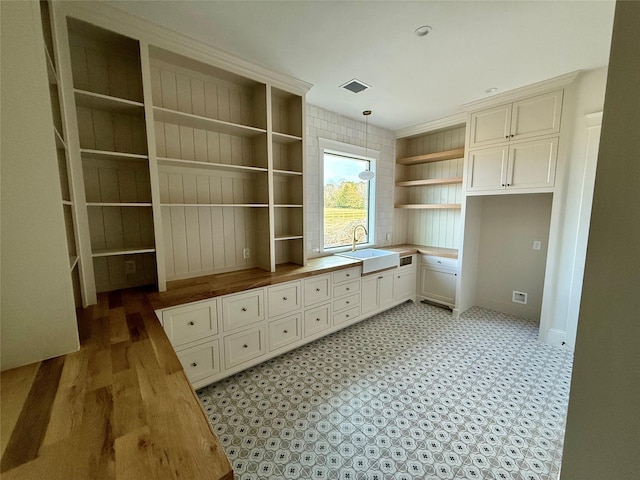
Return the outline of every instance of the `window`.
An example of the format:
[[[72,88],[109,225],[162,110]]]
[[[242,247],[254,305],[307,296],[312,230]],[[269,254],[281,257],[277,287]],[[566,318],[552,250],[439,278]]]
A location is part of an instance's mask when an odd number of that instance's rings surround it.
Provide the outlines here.
[[[323,178],[323,191],[324,195],[323,222],[324,250],[328,249],[351,246],[353,241],[354,230],[359,224],[367,229],[368,235],[364,235],[362,229],[358,230],[359,243],[368,243],[373,240],[374,219],[375,177],[371,180],[364,180],[358,175],[365,171],[375,172],[375,159],[351,152],[359,152],[362,148],[345,145],[351,151],[343,151],[324,149],[323,154],[324,173]]]

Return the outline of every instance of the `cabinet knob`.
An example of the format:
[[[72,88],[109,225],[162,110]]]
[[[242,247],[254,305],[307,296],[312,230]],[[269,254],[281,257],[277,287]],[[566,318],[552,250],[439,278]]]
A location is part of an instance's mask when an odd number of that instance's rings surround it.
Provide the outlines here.
[[[505,138],[508,139],[509,137],[509,135],[506,135]]]
[[[191,363],[191,367],[197,367],[198,364],[196,362],[192,362],[194,363]]]
[[[320,292],[320,288],[316,288],[316,292]]]
[[[283,297],[283,301],[287,301],[289,299],[287,297]]]
[[[242,312],[246,312],[247,310],[247,308],[246,307],[242,307],[241,310]]]
[[[346,277],[350,277],[350,273],[349,275],[347,272]]]
[[[346,287],[346,291],[349,291],[350,289],[350,287]]]
[[[350,305],[350,301],[346,301],[347,306],[349,303]]]
[[[507,183],[507,186],[511,186],[511,184],[509,183]]]
[[[283,333],[286,334],[289,332],[286,330],[284,330]]]
[[[349,318],[351,316],[348,314],[346,314],[346,318]]]
[[[248,345],[246,344],[244,344],[243,347],[243,348],[247,349],[245,348],[248,348]]]
[[[320,318],[316,318],[316,322],[320,322]]]
[[[513,138],[514,136],[514,134],[511,134],[510,137]]]
[[[503,187],[505,187],[505,184],[503,183],[500,185]]]
[[[187,323],[189,324],[188,325],[192,326],[196,324],[192,321],[191,321]]]

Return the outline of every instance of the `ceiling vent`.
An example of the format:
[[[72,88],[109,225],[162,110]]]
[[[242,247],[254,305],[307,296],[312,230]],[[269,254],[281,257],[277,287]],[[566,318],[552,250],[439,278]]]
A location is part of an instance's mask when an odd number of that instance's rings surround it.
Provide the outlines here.
[[[354,78],[346,83],[340,86],[340,88],[344,88],[354,93],[359,93],[370,88],[370,86]]]

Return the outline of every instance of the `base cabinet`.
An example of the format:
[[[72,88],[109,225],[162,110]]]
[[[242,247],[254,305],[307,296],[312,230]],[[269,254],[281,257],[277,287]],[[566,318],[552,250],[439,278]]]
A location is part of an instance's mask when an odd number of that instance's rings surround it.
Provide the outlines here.
[[[361,295],[362,303],[362,313],[373,313],[381,310],[393,303],[394,297],[394,279],[395,271],[388,271],[380,274],[373,274],[367,277],[363,277],[362,282],[362,291]]]
[[[452,308],[455,307],[455,302],[458,260],[446,258],[430,256],[422,256],[420,271],[419,296],[423,299],[446,305]]]

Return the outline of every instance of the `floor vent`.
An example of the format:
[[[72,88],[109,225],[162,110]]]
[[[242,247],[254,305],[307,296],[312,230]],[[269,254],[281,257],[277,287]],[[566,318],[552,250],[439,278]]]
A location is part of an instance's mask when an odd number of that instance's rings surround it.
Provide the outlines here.
[[[340,86],[340,88],[344,88],[354,93],[359,93],[370,88],[370,86],[354,78],[346,83]]]

